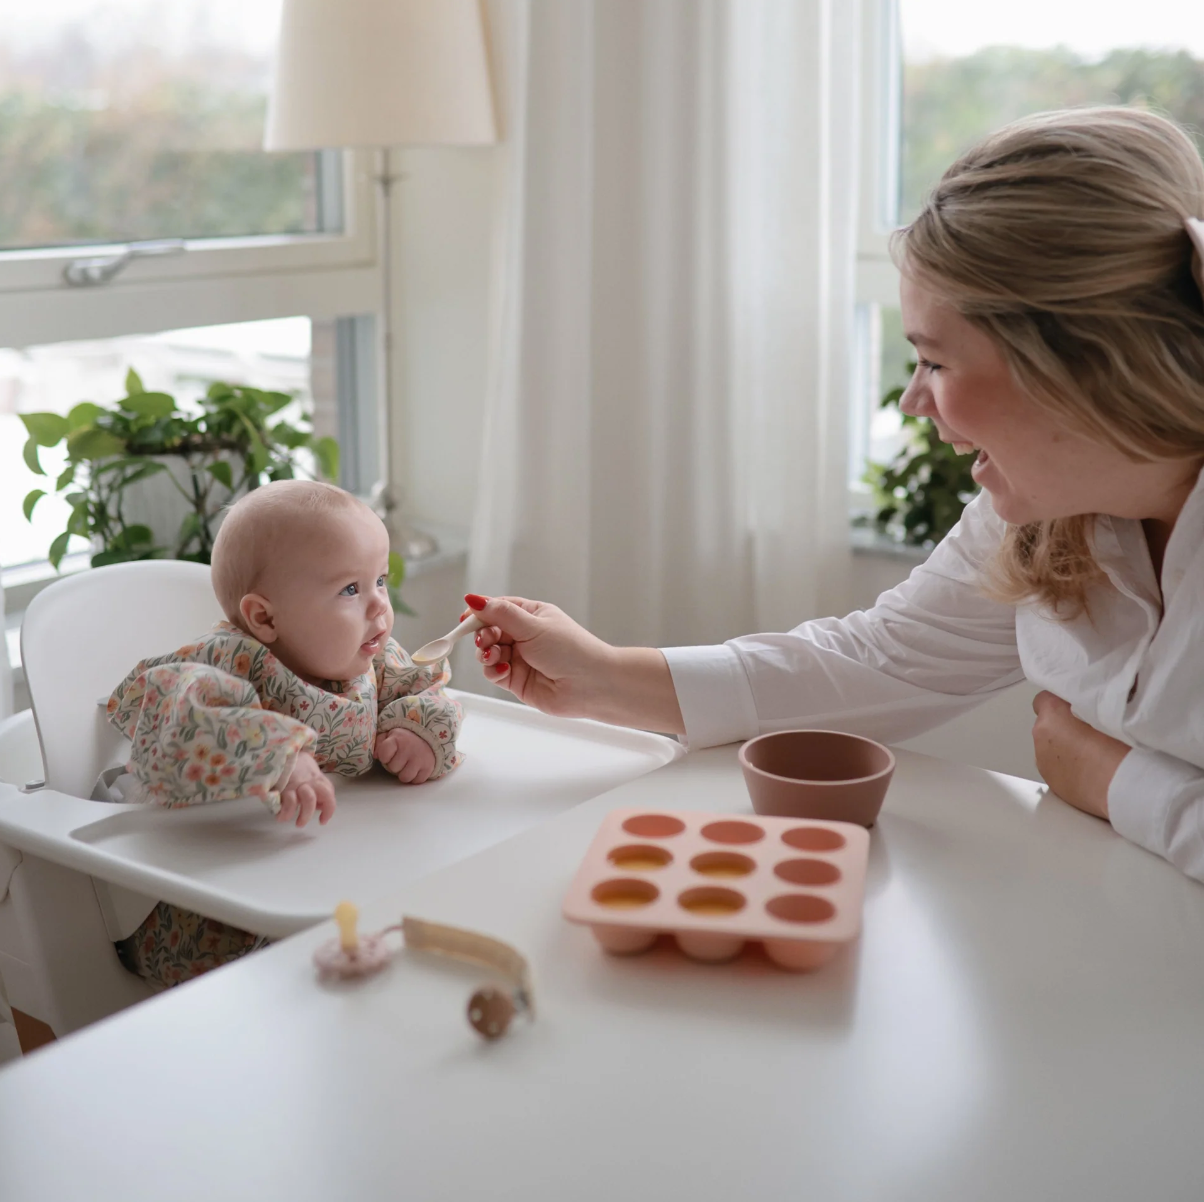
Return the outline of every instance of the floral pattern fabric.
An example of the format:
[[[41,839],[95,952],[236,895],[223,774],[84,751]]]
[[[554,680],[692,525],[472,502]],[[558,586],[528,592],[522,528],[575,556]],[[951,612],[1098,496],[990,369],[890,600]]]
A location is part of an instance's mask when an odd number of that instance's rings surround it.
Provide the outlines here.
[[[451,677],[445,661],[418,667],[392,638],[375,657],[371,671],[349,682],[328,682],[328,689],[308,684],[282,664],[270,650],[229,622],[221,622],[200,641],[138,664],[112,694],[107,705],[108,719],[132,741],[129,767],[144,800],[167,807],[180,807],[250,796],[257,797],[274,813],[280,809],[280,790],[287,781],[299,751],[310,751],[324,772],[357,777],[373,767],[376,736],[398,728],[410,730],[429,744],[436,758],[431,780],[451,772],[462,760],[454,745],[462,718],[461,706],[442,691]]]
[[[134,934],[115,943],[119,960],[126,969],[144,979],[158,992],[177,985],[270,944],[272,940],[160,901]]]

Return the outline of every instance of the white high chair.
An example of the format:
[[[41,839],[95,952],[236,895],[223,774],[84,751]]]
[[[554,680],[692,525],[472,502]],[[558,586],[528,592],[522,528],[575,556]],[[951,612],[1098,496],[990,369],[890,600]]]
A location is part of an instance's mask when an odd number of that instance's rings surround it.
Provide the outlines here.
[[[98,774],[124,758],[125,749],[98,705],[139,659],[178,647],[208,629],[220,615],[204,567],[164,561],[93,570],[48,588],[27,612],[22,645],[45,763],[46,790],[28,791],[0,782],[0,970],[13,1008],[64,1035],[148,995],[146,984],[121,968],[111,943],[133,932],[159,898],[268,937],[283,938],[326,919],[341,898],[380,896],[400,880],[422,877],[681,757],[682,745],[660,735],[545,715],[516,703],[449,689],[464,708],[463,763],[454,773],[411,792],[379,772],[340,782],[340,820],[319,833],[267,821],[261,803],[251,798],[175,811],[89,800]]]
[[[95,569],[58,581],[36,597],[26,612],[21,635],[22,658],[34,711],[10,718],[0,757],[0,776],[23,785],[33,764],[29,724],[35,723],[46,787],[87,799],[100,772],[123,759],[123,742],[98,704],[140,659],[170,650],[203,633],[223,616],[211,588],[207,566],[177,561],[144,561]],[[63,1035],[150,995],[147,986],[120,966],[111,944],[132,932],[157,900],[117,888],[24,852],[0,845],[0,972],[11,1006]]]

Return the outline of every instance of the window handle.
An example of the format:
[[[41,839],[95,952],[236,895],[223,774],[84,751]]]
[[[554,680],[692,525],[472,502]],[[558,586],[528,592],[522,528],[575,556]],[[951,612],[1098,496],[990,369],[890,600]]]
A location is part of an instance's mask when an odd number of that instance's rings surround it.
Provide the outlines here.
[[[63,269],[63,279],[70,287],[85,287],[107,284],[135,258],[177,254],[185,252],[186,244],[184,239],[162,239],[135,242],[128,244],[118,254],[80,258],[70,261]]]

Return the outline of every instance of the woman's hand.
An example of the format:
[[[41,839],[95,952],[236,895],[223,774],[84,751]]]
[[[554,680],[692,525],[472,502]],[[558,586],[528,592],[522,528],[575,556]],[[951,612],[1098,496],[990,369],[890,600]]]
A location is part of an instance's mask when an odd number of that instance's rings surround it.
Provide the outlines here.
[[[485,598],[469,594],[465,600],[486,626],[476,634],[477,658],[484,666],[486,677],[538,710],[563,716],[588,717],[607,722],[673,733],[685,733],[671,675],[663,655],[654,648],[615,648],[598,639],[554,605],[520,598]]]
[[[1127,745],[1095,729],[1074,716],[1068,703],[1050,692],[1044,690],[1034,698],[1033,708],[1037,717],[1032,731],[1038,770],[1052,791],[1063,800],[1085,812],[1104,819],[1108,818],[1108,791],[1115,772],[1130,749]]]

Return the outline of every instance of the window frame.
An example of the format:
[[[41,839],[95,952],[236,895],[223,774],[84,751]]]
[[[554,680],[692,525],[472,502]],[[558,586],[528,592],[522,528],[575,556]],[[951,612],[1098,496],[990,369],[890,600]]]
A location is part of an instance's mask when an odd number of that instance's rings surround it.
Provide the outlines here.
[[[882,392],[879,368],[880,328],[871,307],[898,308],[899,273],[889,254],[889,236],[898,223],[901,122],[902,47],[899,23],[899,0],[861,0],[861,63],[859,133],[859,179],[854,291],[855,341],[849,389],[848,502],[850,521],[856,524],[872,510],[872,496],[868,486],[857,481],[868,460],[869,433],[874,410]]]
[[[898,305],[899,274],[889,256],[889,236],[898,220],[902,59],[898,0],[862,0],[862,25],[860,177],[856,265],[856,304]]]
[[[6,345],[15,347],[153,333],[175,329],[297,316],[336,321],[344,332],[340,344],[353,337],[357,348],[354,365],[340,370],[337,387],[341,426],[357,432],[353,488],[363,491],[379,471],[378,448],[366,432],[375,426],[378,389],[367,349],[374,337],[381,287],[373,152],[366,150],[319,151],[324,219],[336,228],[310,234],[186,240],[184,254],[134,259],[107,283],[81,287],[66,284],[62,269],[73,260],[122,252],[126,243],[0,251],[0,324]],[[87,569],[87,554],[68,556],[57,573],[45,560],[3,567],[8,612],[23,609],[29,598],[62,574]]]
[[[111,282],[83,287],[66,284],[62,269],[73,260],[121,252],[128,243],[0,251],[0,324],[6,345],[22,346],[158,332],[168,329],[302,315],[323,319],[377,310],[380,284],[370,151],[322,151],[324,181],[341,181],[341,230],[309,234],[185,240],[185,253],[133,259]]]

